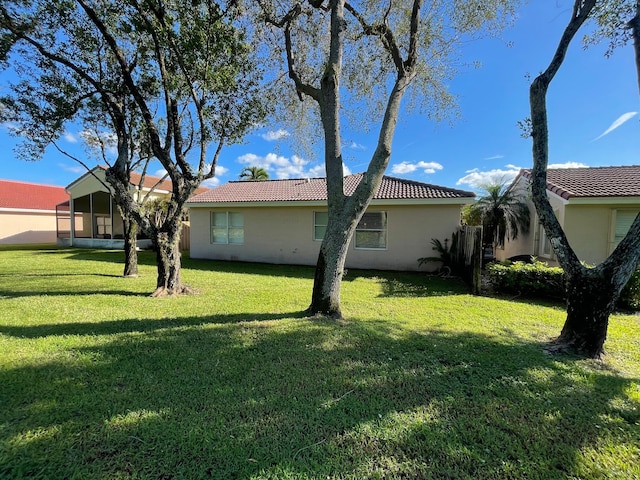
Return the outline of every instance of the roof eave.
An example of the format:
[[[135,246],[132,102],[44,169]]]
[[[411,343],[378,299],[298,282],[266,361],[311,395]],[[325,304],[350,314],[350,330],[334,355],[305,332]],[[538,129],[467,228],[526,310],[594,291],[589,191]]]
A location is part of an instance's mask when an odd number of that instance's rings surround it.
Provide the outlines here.
[[[314,200],[302,201],[292,200],[290,201],[261,201],[239,202],[186,202],[185,206],[191,208],[228,208],[283,207],[315,207],[319,206],[323,207],[327,206],[327,200]],[[458,198],[409,199],[373,199],[369,205],[378,206],[432,205],[464,205],[474,203],[475,197],[460,197]]]
[[[571,197],[566,201],[568,205],[610,205],[619,204],[640,206],[640,196],[608,196],[606,197]]]

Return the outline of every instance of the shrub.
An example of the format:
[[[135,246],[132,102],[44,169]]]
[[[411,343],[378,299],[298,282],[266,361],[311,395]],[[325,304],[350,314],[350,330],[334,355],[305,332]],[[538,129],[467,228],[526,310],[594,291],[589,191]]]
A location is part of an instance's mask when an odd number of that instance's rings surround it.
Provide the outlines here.
[[[564,271],[559,267],[550,267],[545,262],[534,260],[533,263],[526,263],[521,261],[511,262],[494,263],[487,266],[487,270],[491,284],[496,292],[519,294],[527,296],[563,299],[565,295],[564,280]]]
[[[618,304],[619,307],[635,311],[640,310],[640,269],[635,271],[631,278],[622,292]]]
[[[565,300],[564,273],[561,267],[550,267],[544,262],[533,259],[532,264],[519,261],[511,262],[494,263],[487,266],[487,270],[490,282],[496,292],[516,294],[533,297],[538,297]],[[621,294],[617,307],[632,310],[640,310],[640,270],[636,270]]]

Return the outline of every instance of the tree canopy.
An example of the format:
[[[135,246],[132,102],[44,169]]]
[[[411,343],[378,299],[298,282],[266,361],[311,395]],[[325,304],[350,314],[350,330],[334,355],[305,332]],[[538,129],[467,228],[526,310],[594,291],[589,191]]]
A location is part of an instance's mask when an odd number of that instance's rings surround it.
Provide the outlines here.
[[[264,168],[255,166],[251,166],[249,167],[245,167],[240,174],[239,177],[240,180],[253,181],[263,181],[269,179],[269,174]]]
[[[290,1],[278,2],[258,0],[265,25],[265,37],[273,63],[280,66],[281,78],[289,78],[290,85],[280,94],[288,118],[300,125],[308,125],[299,119],[312,114],[310,125],[321,125],[327,183],[328,221],[316,268],[310,313],[341,317],[340,288],[349,243],[361,218],[380,184],[391,157],[393,137],[400,113],[403,98],[408,97],[410,106],[416,106],[429,117],[439,119],[453,112],[453,97],[447,89],[448,82],[455,74],[462,43],[478,36],[499,31],[518,3],[511,0],[473,0],[461,1],[433,0],[424,11],[422,1],[381,3],[370,0],[354,3],[343,0]],[[361,182],[351,196],[344,195],[344,171],[342,151],[342,123],[363,127],[375,125],[379,130],[378,142]],[[313,107],[306,109],[304,99],[310,99]],[[290,110],[302,106],[293,115]],[[291,96],[291,84],[296,91]]]
[[[521,232],[527,233],[530,225],[530,214],[528,205],[523,197],[510,189],[510,185],[506,183],[498,183],[481,186],[484,192],[475,203],[470,205],[464,209],[463,215],[469,225],[483,225],[483,243],[495,246],[504,246],[506,240],[516,239]]]
[[[19,133],[26,139],[23,152],[36,159],[49,144],[62,134],[69,121],[95,125],[115,134],[118,154],[106,176],[122,209],[132,214],[146,232],[155,237],[159,248],[158,291],[180,292],[178,240],[184,203],[201,182],[212,177],[223,145],[237,141],[264,117],[263,96],[259,95],[260,71],[252,59],[253,54],[242,30],[237,27],[235,7],[208,0],[195,0],[188,3],[170,0],[119,0],[112,2],[85,0],[22,1],[17,0],[0,5],[0,58],[5,66],[11,66],[22,80],[9,85],[11,93],[2,98],[4,116],[20,123]],[[171,179],[173,191],[164,224],[157,226],[146,216],[131,194],[128,175],[132,168],[132,149],[138,156],[156,158]],[[214,154],[207,153],[213,144]]]

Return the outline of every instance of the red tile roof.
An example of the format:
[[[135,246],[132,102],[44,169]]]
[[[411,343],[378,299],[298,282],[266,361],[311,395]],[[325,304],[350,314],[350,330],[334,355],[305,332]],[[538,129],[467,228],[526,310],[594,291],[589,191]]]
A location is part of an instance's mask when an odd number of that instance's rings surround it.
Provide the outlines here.
[[[142,183],[142,188],[151,188],[155,187],[156,190],[172,191],[172,184],[171,180],[167,177],[161,181],[161,177],[145,175],[144,180]],[[136,172],[130,172],[130,183],[134,186],[140,186],[140,182],[142,175]]]
[[[548,169],[547,174],[547,189],[565,199],[580,197],[619,197],[640,196],[640,165],[620,166],[559,169]],[[521,172],[522,176],[531,179],[531,170],[526,169]]]
[[[55,211],[57,205],[68,200],[69,196],[63,187],[8,180],[0,180],[0,208],[5,208],[27,210],[40,210]]]
[[[327,197],[325,178],[314,178],[310,179],[295,179],[260,181],[232,181],[191,198],[188,203],[265,202],[326,201]],[[373,199],[383,200],[424,199],[448,199],[473,198],[475,193],[403,179],[384,176],[381,184]],[[345,195],[352,195],[364,174],[347,175],[344,180]]]
[[[141,187],[150,189],[155,187],[155,190],[159,190],[172,192],[172,183],[169,177],[164,178],[155,176],[145,175],[144,180]],[[130,184],[137,187],[140,186],[142,175],[136,172],[130,172]],[[209,191],[210,189],[206,187],[200,186],[194,192],[195,195]]]

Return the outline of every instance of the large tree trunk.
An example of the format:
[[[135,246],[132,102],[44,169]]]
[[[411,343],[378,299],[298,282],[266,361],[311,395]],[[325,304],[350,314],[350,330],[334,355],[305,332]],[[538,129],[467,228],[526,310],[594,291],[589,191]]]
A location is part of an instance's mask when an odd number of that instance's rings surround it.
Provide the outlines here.
[[[169,296],[192,293],[192,288],[182,284],[181,277],[181,253],[179,248],[181,228],[181,222],[177,220],[172,221],[168,220],[168,231],[158,231],[155,239],[157,255],[157,279],[156,290],[152,293],[152,297]]]
[[[307,310],[310,315],[321,314],[336,319],[343,318],[340,306],[340,293],[348,247],[355,228],[355,224],[348,228],[327,230],[321,246],[315,272],[311,304]]]
[[[561,334],[553,343],[550,351],[569,351],[592,358],[600,358],[604,352],[603,347],[607,334],[609,316],[614,310],[620,289],[615,286],[615,279],[605,275],[601,269],[585,269],[583,266],[581,270],[567,275],[566,287],[567,301],[567,316]]]
[[[124,231],[124,243],[125,263],[123,276],[126,278],[133,278],[138,277],[138,266],[137,243],[136,236],[137,238],[137,224],[129,215],[125,214],[124,215],[121,209],[121,214],[123,219]]]

